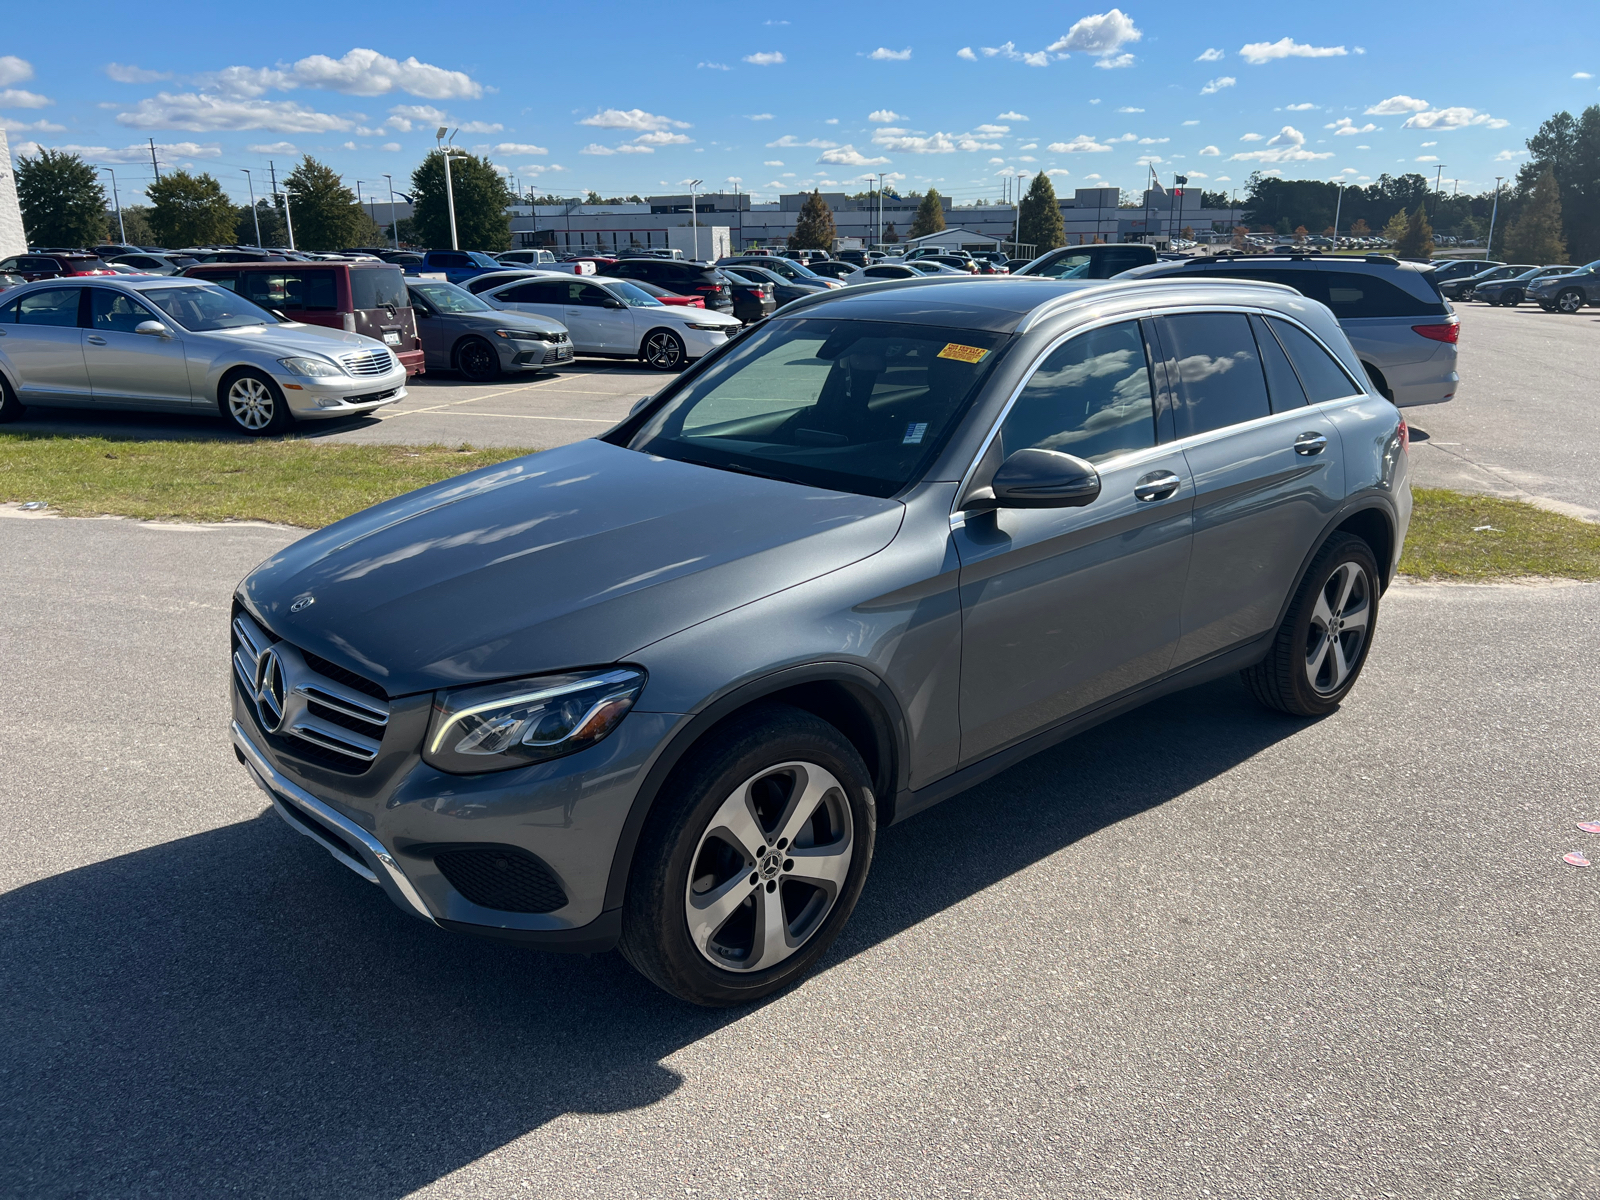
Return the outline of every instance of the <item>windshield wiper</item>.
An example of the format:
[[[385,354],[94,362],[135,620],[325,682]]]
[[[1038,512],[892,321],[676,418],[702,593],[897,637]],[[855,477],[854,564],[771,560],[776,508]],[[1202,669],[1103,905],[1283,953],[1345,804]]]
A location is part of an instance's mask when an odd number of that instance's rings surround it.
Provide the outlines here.
[[[745,466],[728,463],[714,463],[692,458],[685,457],[680,460],[691,464],[704,466],[710,469],[722,470],[780,482],[795,483],[793,479],[759,471]]]

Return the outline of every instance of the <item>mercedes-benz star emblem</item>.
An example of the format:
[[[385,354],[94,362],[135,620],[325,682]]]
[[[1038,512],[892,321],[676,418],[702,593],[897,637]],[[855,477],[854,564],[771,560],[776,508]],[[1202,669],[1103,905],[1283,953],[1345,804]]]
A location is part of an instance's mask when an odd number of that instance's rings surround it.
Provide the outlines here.
[[[291,614],[298,613],[302,611],[315,603],[315,597],[311,595],[306,595],[297,599],[290,605],[288,610]]]
[[[258,710],[263,726],[270,732],[276,732],[282,723],[284,715],[285,681],[282,665],[275,649],[269,648],[261,656],[257,665],[255,691]]]

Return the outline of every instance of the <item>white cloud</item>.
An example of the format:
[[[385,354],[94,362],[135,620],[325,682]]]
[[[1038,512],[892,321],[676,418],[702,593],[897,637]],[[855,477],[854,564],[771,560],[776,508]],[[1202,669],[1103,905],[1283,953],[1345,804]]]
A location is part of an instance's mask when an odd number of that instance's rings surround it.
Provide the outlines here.
[[[342,149],[353,151],[358,149],[357,144],[352,140],[341,144]],[[504,168],[496,167],[496,171],[502,174],[506,173]]]
[[[380,145],[379,149],[388,152],[397,152],[401,150],[401,145],[396,142],[387,142]],[[525,167],[521,169],[525,172],[531,168]]]
[[[1584,80],[1591,79],[1594,77],[1591,73],[1581,71],[1579,72],[1575,72],[1572,76],[1573,79],[1579,79]]]
[[[1323,47],[1294,42],[1290,37],[1285,37],[1276,42],[1249,43],[1239,49],[1239,53],[1250,65],[1261,65],[1271,61],[1292,57],[1315,58],[1346,56],[1348,52],[1344,45]]]
[[[580,120],[579,124],[593,127],[642,131],[653,131],[674,128],[691,128],[690,123],[651,113],[636,108],[629,110],[605,109]]]
[[[616,152],[623,154],[654,154],[654,148],[649,145],[642,145],[630,143],[620,145],[616,147]]]
[[[1024,115],[1014,111],[1007,111],[997,115],[997,120],[1019,122],[1026,122],[1030,119]]]
[[[1366,115],[1397,115],[1422,111],[1430,108],[1429,102],[1404,95],[1396,95],[1380,102],[1364,110]]]
[[[1010,132],[1010,126],[987,124],[975,126],[973,132],[987,136],[993,136],[1002,135]]]
[[[779,65],[786,62],[785,56],[780,52],[757,52],[743,57],[743,61],[750,64],[760,66]]]
[[[828,125],[837,125],[840,123],[838,118],[830,118],[826,119],[824,123]]]
[[[814,138],[804,142],[799,141],[792,135],[785,135],[774,141],[766,144],[768,148],[807,148],[830,149],[836,147],[837,143]]]
[[[894,51],[883,47],[879,47],[866,56],[873,60],[884,61],[905,61],[910,59],[912,55],[912,49],[908,47],[900,51]]]
[[[613,155],[617,152],[608,146],[592,143],[580,149],[579,153],[584,155],[603,156],[609,156]]]
[[[495,133],[502,132],[504,127],[501,123],[497,123],[478,121],[466,121],[459,124],[456,131],[468,133]]]
[[[722,71],[730,71],[731,67],[723,63],[704,61],[697,64],[697,69],[710,69]]]
[[[1153,165],[1161,163],[1165,161],[1160,155],[1148,155],[1142,156],[1135,160],[1136,165]]]
[[[65,132],[66,127],[43,119],[29,123],[12,120],[8,118],[0,117],[0,129],[4,129],[8,133],[22,133],[26,132],[47,133]]]
[[[1201,123],[1197,120],[1190,119],[1192,120],[1186,120],[1182,122],[1182,126],[1196,126]]]
[[[200,77],[200,89],[236,97],[256,97],[268,90],[290,90],[301,87],[334,91],[357,96],[379,96],[398,91],[428,99],[478,99],[484,94],[484,88],[464,72],[447,70],[420,61],[413,57],[400,61],[369,49],[355,48],[337,60],[325,55],[311,55],[290,65],[271,68],[232,66]]]
[[[1214,145],[1207,145],[1197,153],[1201,156],[1219,156],[1222,152]]]
[[[1025,151],[1034,150],[1038,148],[1037,142],[1030,142],[1020,146],[1019,149]]]
[[[1048,47],[1051,52],[1065,53],[1075,51],[1095,56],[1112,56],[1125,45],[1141,40],[1142,32],[1135,26],[1131,17],[1114,8],[1105,13],[1084,17],[1072,25],[1066,35]]]
[[[756,114],[747,114],[745,118],[754,121],[762,121],[774,119],[773,114],[769,113],[760,113]]]
[[[977,57],[970,47],[964,47],[956,52],[956,56],[967,61],[976,61]]]
[[[1502,150],[1495,155],[1493,161],[1502,162],[1510,162],[1527,155],[1528,151],[1519,149],[1520,150]]]
[[[836,148],[824,151],[815,162],[822,164],[860,167],[881,165],[892,161],[886,157],[867,157],[850,145]]]
[[[1223,76],[1208,81],[1202,88],[1199,94],[1204,95],[1214,94],[1223,89],[1232,87],[1236,85],[1236,78],[1229,76]]]
[[[1378,128],[1372,122],[1358,128],[1350,118],[1340,118],[1336,121],[1328,124],[1323,128],[1333,130],[1336,136],[1355,136],[1374,131]]]
[[[0,88],[25,81],[33,77],[34,69],[30,62],[16,56],[6,55],[0,57]]]
[[[1471,126],[1485,125],[1490,128],[1503,128],[1509,125],[1509,121],[1495,118],[1468,107],[1450,107],[1444,109],[1421,111],[1415,113],[1403,123],[1403,128],[1433,129],[1450,131]]]
[[[883,124],[892,124],[906,119],[903,115],[887,109],[881,109],[870,113],[867,119],[871,122]]]
[[[1005,159],[997,157],[993,157],[988,160],[988,164],[991,165],[1004,164]]]
[[[122,148],[68,144],[53,147],[61,152],[79,155],[87,160],[111,164],[132,163],[148,164],[150,160],[150,147],[148,142]],[[218,158],[223,154],[219,143],[180,142],[169,144],[156,143],[159,160],[164,164],[181,159]],[[29,152],[22,145],[15,149],[19,155]],[[33,142],[33,153],[42,147]]]
[[[271,143],[247,145],[246,149],[253,153],[261,155],[295,155],[299,153],[297,147],[292,143],[285,141]]]
[[[1025,52],[1017,49],[1014,42],[1008,41],[997,47],[983,47],[983,54],[988,57],[1003,56],[1010,60],[1023,62],[1027,65],[1035,67],[1046,67],[1051,59],[1048,51]]]
[[[1284,125],[1279,133],[1268,139],[1263,149],[1237,153],[1232,156],[1233,161],[1254,160],[1264,163],[1307,162],[1331,158],[1333,152],[1318,152],[1307,150],[1304,145],[1306,139],[1304,134],[1291,126]]]
[[[1098,105],[1102,103],[1102,100],[1099,98],[1094,98],[1087,101],[1091,105]]]
[[[285,133],[326,133],[352,130],[356,122],[348,118],[320,112],[290,101],[270,101],[222,97],[200,93],[163,93],[141,101],[131,109],[118,114],[116,120],[121,125],[143,129],[176,129],[196,131],[230,131],[261,130]]]
[[[767,160],[762,164],[769,167],[781,167],[785,165],[784,161],[780,160]]]
[[[1421,148],[1430,148],[1438,145],[1438,141],[1429,141],[1421,143]]]
[[[1304,103],[1297,103],[1284,106],[1286,111],[1315,111],[1319,106],[1312,103],[1306,102]]]
[[[1146,109],[1139,107],[1124,106],[1115,110],[1119,113],[1131,114],[1132,113],[1144,113]]]
[[[1225,52],[1218,48],[1208,48],[1199,55],[1194,61],[1199,62],[1208,62],[1221,61],[1225,56]]]
[[[1355,147],[1358,150],[1364,150],[1368,151],[1372,148],[1368,145],[1359,145]]]
[[[784,187],[783,183],[777,180],[773,180],[768,182],[768,184],[764,186],[771,189],[776,189],[780,190]]]
[[[1134,55],[1130,53],[1123,53],[1118,55],[1101,57],[1096,61],[1095,66],[1099,68],[1112,69],[1132,67],[1135,61]]]
[[[1050,177],[1061,177],[1068,176],[1072,173],[1064,168],[1050,168],[1043,173]]]
[[[645,146],[658,146],[691,144],[693,140],[686,135],[662,130],[658,130],[642,134],[632,140],[635,144]]]
[[[1138,139],[1138,144],[1143,145],[1163,144],[1169,142],[1171,138],[1155,138],[1145,137]]]
[[[970,133],[952,135],[942,132],[936,132],[930,135],[913,134],[902,128],[886,126],[874,131],[872,140],[874,144],[890,150],[919,154],[985,151],[1002,150],[1000,143],[984,141]]]
[[[21,89],[6,88],[0,90],[0,108],[24,108],[35,109],[48,106],[55,103],[44,95]]]
[[[1049,144],[1047,149],[1054,153],[1107,152],[1113,148],[1109,145],[1098,143],[1092,138],[1087,135],[1079,134],[1069,142],[1057,142]]]
[[[539,155],[545,155],[549,153],[548,149],[534,144],[522,143],[503,142],[493,146],[493,153],[497,155],[510,156]]]
[[[1424,155],[1416,158],[1415,162],[1435,162],[1439,161],[1437,155]]]
[[[1036,157],[1025,155],[1023,155],[1018,158],[1019,162],[1033,163],[1037,161]]]
[[[435,127],[448,122],[447,114],[442,110],[431,106],[397,105],[389,109],[390,116],[386,123],[391,128],[400,132],[412,132],[414,123]]]
[[[104,69],[107,76],[115,82],[131,84],[146,84],[166,80],[173,78],[173,72],[160,72],[141,68],[135,65],[111,62]]]
[[[1241,136],[1239,140],[1247,142],[1263,141],[1263,135],[1251,132]]]
[[[1125,134],[1107,139],[1111,144],[1124,143],[1132,143],[1138,140],[1137,135],[1130,132]]]

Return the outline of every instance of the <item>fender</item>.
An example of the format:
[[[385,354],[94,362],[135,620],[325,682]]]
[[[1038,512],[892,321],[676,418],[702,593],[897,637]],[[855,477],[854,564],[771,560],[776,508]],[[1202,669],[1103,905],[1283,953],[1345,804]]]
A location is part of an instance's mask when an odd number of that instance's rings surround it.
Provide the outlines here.
[[[893,821],[893,800],[902,789],[910,750],[905,713],[891,688],[876,674],[860,665],[839,661],[823,661],[787,667],[737,685],[705,704],[678,730],[648,770],[632,804],[617,843],[603,903],[603,913],[621,907],[640,832],[666,779],[684,756],[713,726],[733,713],[765,697],[808,683],[845,683],[864,690],[876,700],[888,720],[891,762],[887,765],[888,786],[878,801],[880,807],[879,828],[883,828]]]

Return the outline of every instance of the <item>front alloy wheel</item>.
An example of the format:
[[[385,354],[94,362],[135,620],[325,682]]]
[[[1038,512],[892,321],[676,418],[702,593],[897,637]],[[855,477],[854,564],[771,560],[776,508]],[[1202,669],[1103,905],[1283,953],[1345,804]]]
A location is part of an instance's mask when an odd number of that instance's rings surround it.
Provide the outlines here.
[[[239,431],[249,436],[262,436],[283,431],[291,421],[287,405],[275,384],[264,376],[253,372],[244,372],[235,376],[224,388],[223,409]]]
[[[1513,307],[1518,306],[1524,298],[1523,293],[1519,290],[1515,289],[1511,289],[1504,294],[1500,301],[1500,305]]]
[[[655,330],[647,336],[641,349],[641,356],[649,367],[663,371],[673,371],[682,367],[686,360],[686,351],[683,341],[674,333],[668,330]]]
[[[468,381],[478,383],[493,382],[501,373],[501,363],[496,349],[482,338],[471,338],[463,343],[457,351],[457,367]]]
[[[1575,289],[1566,289],[1559,294],[1556,301],[1556,306],[1561,313],[1570,315],[1578,313],[1583,307],[1585,303],[1583,293]]]

